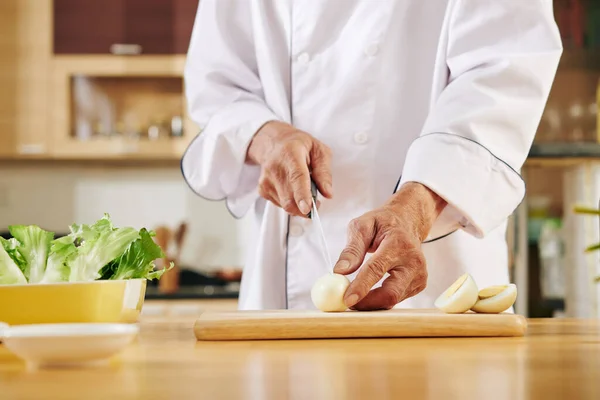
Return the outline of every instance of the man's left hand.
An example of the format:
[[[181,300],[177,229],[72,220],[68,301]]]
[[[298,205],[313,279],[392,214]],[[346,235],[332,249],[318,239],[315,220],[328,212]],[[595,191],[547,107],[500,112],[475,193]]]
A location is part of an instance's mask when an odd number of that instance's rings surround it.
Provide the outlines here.
[[[344,301],[350,307],[359,310],[389,309],[405,299],[420,293],[427,285],[427,271],[425,258],[421,249],[421,243],[426,237],[434,222],[446,205],[445,201],[425,186],[418,183],[408,182],[401,187],[385,205],[351,221],[348,232],[348,242],[334,268],[335,273],[348,275],[360,269],[355,279],[346,291]],[[383,281],[382,286],[371,291],[372,287],[388,272],[390,276]],[[374,253],[372,257],[361,267],[367,253]]]

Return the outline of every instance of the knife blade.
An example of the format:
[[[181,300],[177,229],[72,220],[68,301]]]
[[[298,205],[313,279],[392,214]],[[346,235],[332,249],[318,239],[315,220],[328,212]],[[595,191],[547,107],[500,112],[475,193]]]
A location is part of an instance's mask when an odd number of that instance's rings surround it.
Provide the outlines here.
[[[332,265],[332,263],[327,243],[325,237],[320,218],[317,209],[317,200],[318,190],[315,183],[311,178],[311,192],[313,200],[312,205],[311,211],[308,216],[313,222],[317,229],[319,233],[323,251],[322,255],[323,255],[328,266],[328,267]]]
[[[318,189],[316,184],[312,178],[311,179],[311,194],[313,202],[313,206],[315,207],[318,194]],[[311,207],[311,212],[310,210],[307,216],[310,219],[312,219],[312,209],[313,207]]]

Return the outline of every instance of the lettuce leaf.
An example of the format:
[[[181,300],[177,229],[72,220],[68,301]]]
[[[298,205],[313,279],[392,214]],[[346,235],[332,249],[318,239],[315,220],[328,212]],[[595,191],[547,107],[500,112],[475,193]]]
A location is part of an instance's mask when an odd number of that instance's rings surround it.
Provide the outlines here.
[[[76,246],[79,246],[83,241],[88,240],[92,240],[96,239],[99,235],[97,232],[93,231],[89,225],[81,224],[72,224],[70,227],[70,233],[68,236],[72,237]]]
[[[23,257],[18,248],[19,247],[19,243],[16,238],[12,238],[7,240],[1,237],[0,236],[0,241],[2,245],[8,254],[22,271],[24,270],[26,263],[25,259]]]
[[[47,283],[66,282],[69,280],[70,272],[68,261],[75,256],[77,249],[75,245],[75,236],[69,235],[56,239],[51,242],[50,253],[47,262],[46,270],[42,282]]]
[[[54,237],[54,233],[46,231],[35,225],[23,226],[25,225],[11,225],[9,229],[10,234],[18,241],[19,245],[17,249],[24,259],[25,264],[22,268],[25,277],[29,283],[37,283],[42,280],[45,272],[48,256],[50,249],[50,244]]]
[[[133,242],[125,253],[111,263],[107,268],[105,274],[109,271],[113,273],[107,279],[115,280],[122,279],[133,279],[144,278],[149,279],[160,278],[166,269],[155,271],[155,267],[154,260],[164,257],[163,250],[153,240],[150,232],[144,228],[140,230],[140,238]]]
[[[124,228],[114,228],[108,215],[106,215],[92,226],[83,226],[72,235],[77,239],[81,239],[81,243],[77,248],[76,254],[67,261],[67,265],[70,270],[69,277],[69,281],[88,281],[95,280],[101,277],[100,271],[109,263],[122,255],[129,247],[133,242],[140,238],[140,234],[136,229],[128,227]]]
[[[111,220],[109,214],[105,213],[103,217],[92,225],[91,227],[92,231],[99,233],[99,234],[106,233],[113,231],[116,228],[114,228]]]
[[[37,226],[14,225],[8,228],[14,239],[6,240],[0,237],[0,284],[33,283],[45,283],[87,281],[102,279],[158,279],[169,269],[155,270],[154,260],[164,257],[163,251],[153,240],[154,232],[145,229],[137,230],[131,227],[115,228],[108,214],[104,214],[102,218],[91,225],[83,224],[72,224],[70,228],[71,234],[54,240],[54,233],[47,232]]]
[[[7,240],[3,238],[0,238],[0,285],[7,284],[26,284],[27,281],[22,271],[11,255],[11,252],[15,253],[16,244],[16,240]]]

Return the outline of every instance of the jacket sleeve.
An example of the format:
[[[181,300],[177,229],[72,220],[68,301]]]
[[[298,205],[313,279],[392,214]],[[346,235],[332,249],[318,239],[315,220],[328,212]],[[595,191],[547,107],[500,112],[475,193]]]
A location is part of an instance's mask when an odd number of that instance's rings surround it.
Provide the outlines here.
[[[562,51],[561,39],[554,19],[551,0],[508,0],[496,1],[474,0],[451,0],[445,27],[446,42],[444,67],[448,74],[446,83],[431,108],[419,138],[412,143],[408,150],[399,186],[410,181],[422,183],[447,201],[448,205],[431,230],[428,241],[457,229],[463,229],[476,237],[483,237],[509,217],[523,199],[526,187],[519,172],[527,157],[546,103]]]
[[[228,208],[235,217],[242,217],[258,197],[257,189],[260,167],[245,165],[246,151],[253,136],[262,125],[277,118],[264,101],[263,92],[258,74],[251,20],[251,2],[244,0],[203,0],[199,3],[185,68],[185,91],[190,117],[201,127],[201,133],[191,142],[182,158],[181,165],[183,177],[194,192],[208,200],[226,200]]]

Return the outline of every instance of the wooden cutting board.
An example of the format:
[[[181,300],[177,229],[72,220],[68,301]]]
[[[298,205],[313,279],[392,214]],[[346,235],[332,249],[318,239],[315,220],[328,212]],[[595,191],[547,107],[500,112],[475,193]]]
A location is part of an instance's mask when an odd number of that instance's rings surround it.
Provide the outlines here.
[[[204,312],[195,323],[194,330],[197,339],[214,341],[221,340],[295,339],[324,338],[362,338],[385,337],[485,337],[524,336],[527,328],[527,321],[523,316],[505,313],[501,314],[478,314],[469,312],[464,314],[446,314],[438,310],[420,309],[393,309],[395,310],[366,312],[350,311],[339,313],[326,313],[318,311],[285,310],[269,311]]]

